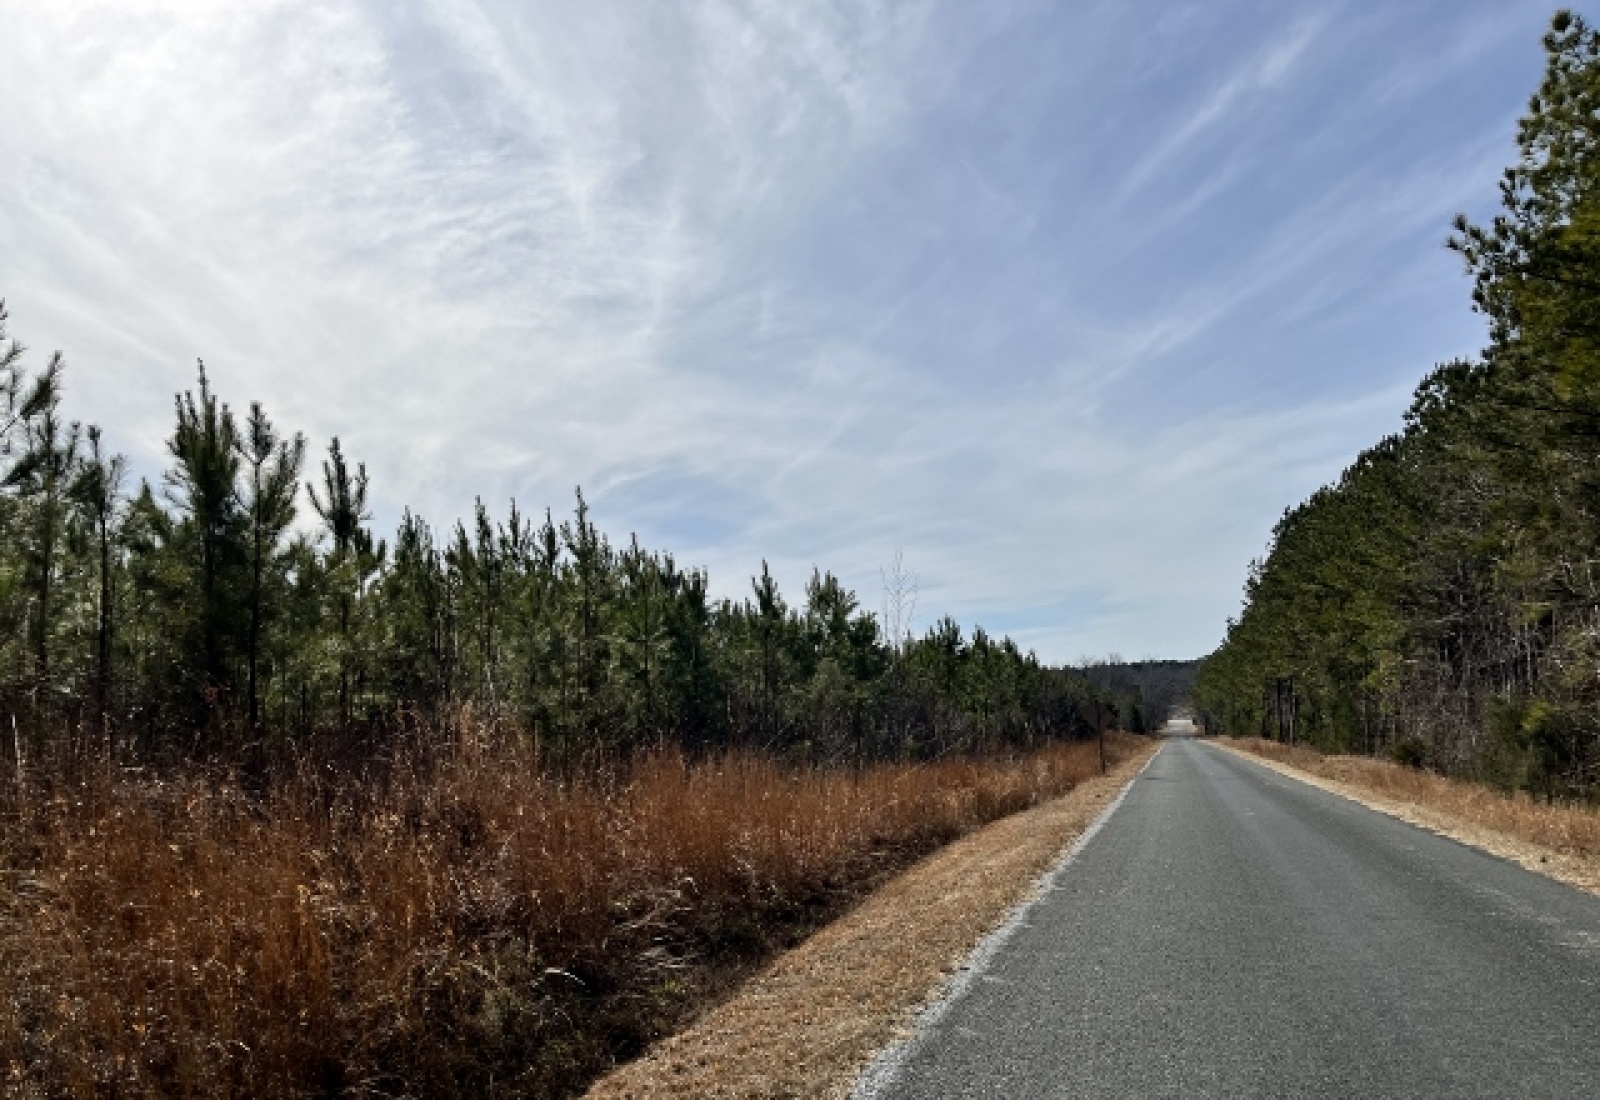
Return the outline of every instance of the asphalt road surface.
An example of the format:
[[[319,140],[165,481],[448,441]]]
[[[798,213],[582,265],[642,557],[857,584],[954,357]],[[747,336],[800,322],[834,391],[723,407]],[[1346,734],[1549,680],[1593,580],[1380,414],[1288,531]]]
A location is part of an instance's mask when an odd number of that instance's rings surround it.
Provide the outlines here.
[[[857,1100],[1080,1097],[1600,1097],[1600,899],[1356,805],[1197,741],[1169,740],[1042,898],[990,944],[988,953],[910,1042],[882,1057],[856,1087]]]

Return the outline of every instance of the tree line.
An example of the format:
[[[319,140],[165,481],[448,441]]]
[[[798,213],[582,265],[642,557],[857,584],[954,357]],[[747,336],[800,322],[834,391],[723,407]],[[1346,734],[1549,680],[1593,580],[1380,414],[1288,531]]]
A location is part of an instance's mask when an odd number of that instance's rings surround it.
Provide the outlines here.
[[[1129,662],[1115,653],[1107,657],[1086,660],[1074,667],[1108,698],[1127,700],[1130,709],[1123,722],[1131,732],[1147,733],[1156,730],[1175,709],[1190,703],[1200,662],[1196,660],[1146,659]]]
[[[201,363],[196,388],[177,396],[164,476],[132,486],[124,458],[107,453],[100,430],[66,419],[61,354],[31,372],[0,301],[0,737],[16,755],[105,753],[117,758],[185,757],[316,746],[380,748],[397,738],[438,739],[471,725],[533,739],[551,761],[568,762],[670,741],[695,751],[747,745],[814,762],[926,757],[1083,736],[1136,714],[1138,691],[1097,689],[1078,673],[1046,666],[1012,642],[943,618],[916,639],[907,631],[915,584],[897,565],[888,576],[882,619],[829,572],[814,571],[799,602],[787,600],[765,564],[743,600],[712,598],[706,573],[631,540],[616,544],[598,529],[580,490],[571,515],[493,514],[480,499],[470,519],[440,531],[408,509],[390,539],[373,533],[367,470],[334,439],[309,478],[306,439],[280,429],[257,402],[241,417],[217,395]]]
[[[1502,210],[1485,226],[1458,216],[1449,242],[1472,278],[1472,306],[1489,321],[1489,343],[1476,358],[1439,365],[1419,385],[1400,432],[1363,452],[1338,480],[1283,514],[1263,560],[1251,564],[1244,610],[1200,672],[1197,694],[1212,723],[1233,731],[1398,756],[1404,760],[1553,796],[1594,796],[1600,786],[1600,145],[1600,36],[1581,17],[1562,11],[1544,38],[1547,70],[1518,127],[1518,156],[1501,181]]]

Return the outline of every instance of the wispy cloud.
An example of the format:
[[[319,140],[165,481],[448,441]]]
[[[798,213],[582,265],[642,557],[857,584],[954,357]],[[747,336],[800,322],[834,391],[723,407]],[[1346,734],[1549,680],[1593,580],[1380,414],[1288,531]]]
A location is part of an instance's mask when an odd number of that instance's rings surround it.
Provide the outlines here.
[[[1173,127],[1151,143],[1126,176],[1123,185],[1124,197],[1141,189],[1166,170],[1208,132],[1236,120],[1245,109],[1281,87],[1291,77],[1296,65],[1326,26],[1330,17],[1322,11],[1303,17],[1258,49],[1184,111]]]
[[[73,414],[104,423],[145,472],[159,470],[174,390],[190,385],[197,355],[236,404],[254,399],[320,444],[336,432],[371,471],[385,520],[407,503],[447,523],[474,497],[561,508],[582,482],[606,525],[710,566],[720,592],[739,596],[765,556],[793,592],[814,565],[836,569],[874,605],[879,568],[900,549],[923,582],[922,609],[1014,631],[1054,660],[1092,651],[1195,653],[1210,646],[1275,515],[1395,421],[1410,379],[1478,334],[1439,237],[1451,212],[1485,205],[1536,68],[1542,8],[1474,1],[1352,20],[1347,7],[1313,2],[1264,32],[1254,5],[849,3],[802,5],[771,0],[623,4],[268,0],[253,4],[0,3],[0,291],[29,342],[68,352]],[[1436,27],[1487,26],[1439,52]],[[1427,78],[1394,84],[1414,64]]]

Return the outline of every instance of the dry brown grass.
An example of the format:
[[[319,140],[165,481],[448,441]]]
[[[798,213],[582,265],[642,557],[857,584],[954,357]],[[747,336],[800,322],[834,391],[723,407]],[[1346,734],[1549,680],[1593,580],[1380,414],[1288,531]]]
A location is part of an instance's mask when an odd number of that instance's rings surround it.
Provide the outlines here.
[[[1478,783],[1451,779],[1414,767],[1365,757],[1323,754],[1313,750],[1255,738],[1225,738],[1218,743],[1322,780],[1326,786],[1390,813],[1523,863],[1532,868],[1600,893],[1600,808],[1589,805],[1541,801],[1523,792],[1507,794]]]
[[[145,777],[103,770],[78,782],[0,790],[0,1080],[17,1095],[565,1095],[631,1053],[897,868],[980,824],[1062,793],[1095,770],[1092,749],[1057,745],[1027,757],[827,772],[795,770],[753,754],[693,765],[671,752],[644,758],[623,774],[561,782],[512,749],[473,755],[364,782],[305,770],[253,793],[229,776]]]
[[[940,993],[977,944],[1007,916],[1157,750],[1157,742],[1120,735],[1110,745],[1114,765],[1107,776],[1088,779],[1066,795],[974,831],[893,878],[852,911],[782,956],[725,1002],[635,1061],[597,1081],[584,1100],[745,1100],[768,1097],[795,1100],[843,1100],[874,1053],[915,1026],[912,1011]]]

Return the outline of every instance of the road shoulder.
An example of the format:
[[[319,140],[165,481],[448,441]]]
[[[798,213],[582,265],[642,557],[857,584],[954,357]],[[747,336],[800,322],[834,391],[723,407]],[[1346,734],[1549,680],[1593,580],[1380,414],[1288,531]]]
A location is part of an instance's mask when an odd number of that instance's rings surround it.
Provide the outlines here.
[[[780,958],[732,998],[691,1026],[599,1081],[587,1095],[592,1100],[655,1100],[670,1097],[846,1097],[869,1059],[888,1044],[907,1035],[919,1007],[937,998],[977,945],[1021,903],[1160,747],[1154,741],[1101,778],[1090,780],[1063,797],[999,821],[945,847],[898,876],[858,907]]]
[[[1199,742],[1387,815],[1515,863],[1526,869],[1600,896],[1600,858],[1560,850],[1483,826],[1461,816],[1410,801],[1389,796],[1354,783],[1327,778],[1278,761],[1267,759],[1212,738]]]

